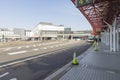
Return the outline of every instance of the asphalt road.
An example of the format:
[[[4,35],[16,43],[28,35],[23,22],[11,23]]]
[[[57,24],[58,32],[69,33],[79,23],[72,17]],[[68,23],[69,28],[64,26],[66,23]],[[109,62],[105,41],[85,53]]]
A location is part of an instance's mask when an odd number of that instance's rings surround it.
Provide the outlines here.
[[[60,68],[72,60],[74,50],[75,51],[77,52],[77,56],[84,52],[88,47],[89,49],[90,44],[86,42],[82,41],[69,41],[67,42],[56,42],[33,45],[19,46],[16,47],[0,48],[1,49],[0,56],[0,80],[42,80],[46,77]]]

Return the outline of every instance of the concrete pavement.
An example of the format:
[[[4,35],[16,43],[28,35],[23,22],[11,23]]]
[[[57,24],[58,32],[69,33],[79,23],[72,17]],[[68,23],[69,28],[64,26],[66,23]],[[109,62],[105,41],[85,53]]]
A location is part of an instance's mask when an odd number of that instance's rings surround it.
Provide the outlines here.
[[[108,46],[107,46],[102,43],[100,43],[98,47],[99,51],[94,51],[94,48],[92,47],[88,49],[88,50],[83,53],[84,54],[80,56],[76,59],[78,59],[79,65],[71,65],[71,62],[64,67],[59,70],[55,72],[56,74],[53,73],[53,74],[49,76],[44,80],[120,80],[120,52],[110,52]]]

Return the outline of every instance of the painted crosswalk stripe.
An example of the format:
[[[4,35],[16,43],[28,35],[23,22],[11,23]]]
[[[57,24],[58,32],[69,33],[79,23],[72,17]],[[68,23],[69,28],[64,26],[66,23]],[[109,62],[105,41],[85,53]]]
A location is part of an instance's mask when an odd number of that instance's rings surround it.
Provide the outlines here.
[[[9,74],[9,72],[7,72],[1,75],[0,74],[0,78],[1,78]]]
[[[11,80],[17,80],[17,78],[11,78],[13,79],[8,79]]]
[[[13,55],[17,54],[26,53],[28,51],[20,51],[16,52],[8,53],[8,55]]]

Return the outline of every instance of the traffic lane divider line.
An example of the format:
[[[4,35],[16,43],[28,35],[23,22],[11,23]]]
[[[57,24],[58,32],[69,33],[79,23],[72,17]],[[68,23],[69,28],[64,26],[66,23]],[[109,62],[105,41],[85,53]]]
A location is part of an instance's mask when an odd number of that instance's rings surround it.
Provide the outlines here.
[[[16,49],[21,49],[23,47],[19,47]]]
[[[17,80],[17,78],[11,78],[13,79],[8,79],[11,80]]]
[[[9,72],[7,72],[1,75],[0,74],[0,78],[1,78],[9,74]]]
[[[38,55],[33,57],[31,57],[21,60],[9,63],[1,65],[0,68],[12,65],[23,62],[34,59],[44,56],[52,54],[55,54],[57,52],[67,50],[69,48],[62,48],[62,49],[51,52],[49,52],[45,54]]]
[[[11,50],[11,48],[8,48],[3,51],[6,51]]]
[[[40,49],[37,48],[32,50],[37,51]]]
[[[25,53],[28,51],[20,51],[16,52],[8,53],[8,55],[13,55]]]
[[[51,54],[53,54],[57,52],[67,50],[69,48],[63,48],[55,51],[49,52],[47,52],[47,53],[43,55],[43,54],[38,55],[29,57],[30,58],[26,58],[22,60],[17,61],[13,61],[13,62],[1,65],[0,68],[8,66],[19,63],[30,60],[38,58],[44,56]],[[52,47],[53,47],[53,46],[52,45]]]
[[[45,56],[50,54],[52,54],[56,52],[51,52],[51,53],[43,54],[38,56],[35,56],[35,57],[26,58],[27,59],[19,60],[19,61],[15,61],[15,62],[13,62],[3,65],[0,66],[1,69],[2,67],[10,66],[10,65],[17,64],[17,63],[20,63],[25,61],[32,60],[32,59],[35,59],[43,56]],[[56,51],[57,52],[57,51]]]

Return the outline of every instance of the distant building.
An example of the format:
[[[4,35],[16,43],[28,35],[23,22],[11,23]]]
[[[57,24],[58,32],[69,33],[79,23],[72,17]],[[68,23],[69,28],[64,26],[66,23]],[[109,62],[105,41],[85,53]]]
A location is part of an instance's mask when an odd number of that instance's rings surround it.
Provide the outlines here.
[[[9,31],[9,29],[5,28],[0,28],[0,31]]]
[[[51,23],[45,22],[41,22],[35,26],[32,30],[28,30],[21,28],[15,28],[12,30],[10,30],[6,28],[0,28],[0,41],[4,41],[15,40],[52,40],[59,39],[57,40],[64,39],[71,39],[80,38],[84,38],[90,36],[92,32],[92,30],[75,31],[72,31],[71,28],[64,28],[64,25],[55,25]]]
[[[25,29],[19,28],[14,28],[13,30],[14,34],[21,35],[21,36],[25,36]]]
[[[25,38],[23,39],[28,40],[32,40],[32,39],[34,35],[32,31],[33,30],[25,30]]]
[[[33,31],[34,35],[35,38],[43,40],[41,39],[54,39],[63,38],[64,26],[62,25],[54,25],[51,23],[42,22],[40,23],[35,27],[34,27]]]
[[[64,31],[71,31],[71,28],[64,28]]]
[[[30,41],[33,36],[33,34],[32,30],[27,30],[20,28],[15,28],[12,30],[10,30],[6,28],[0,28],[0,41],[4,41],[17,40],[26,40],[30,39]]]
[[[71,36],[75,39],[79,38],[82,39],[86,39],[91,36],[92,36],[91,32],[92,34],[92,30],[82,30],[80,31],[73,31],[73,36]]]
[[[28,37],[33,37],[33,33],[32,30],[25,30],[25,36]]]
[[[73,32],[72,33],[71,28],[64,28],[64,39],[71,39],[72,36],[71,35]]]
[[[4,28],[0,28],[0,41],[5,41],[14,40],[20,38],[20,36],[15,34],[14,33],[14,32],[10,30],[5,28],[4,30]]]
[[[14,28],[13,30],[14,34],[19,35],[20,35],[20,39],[23,40],[27,39],[26,38],[25,33],[25,29],[21,28]]]

